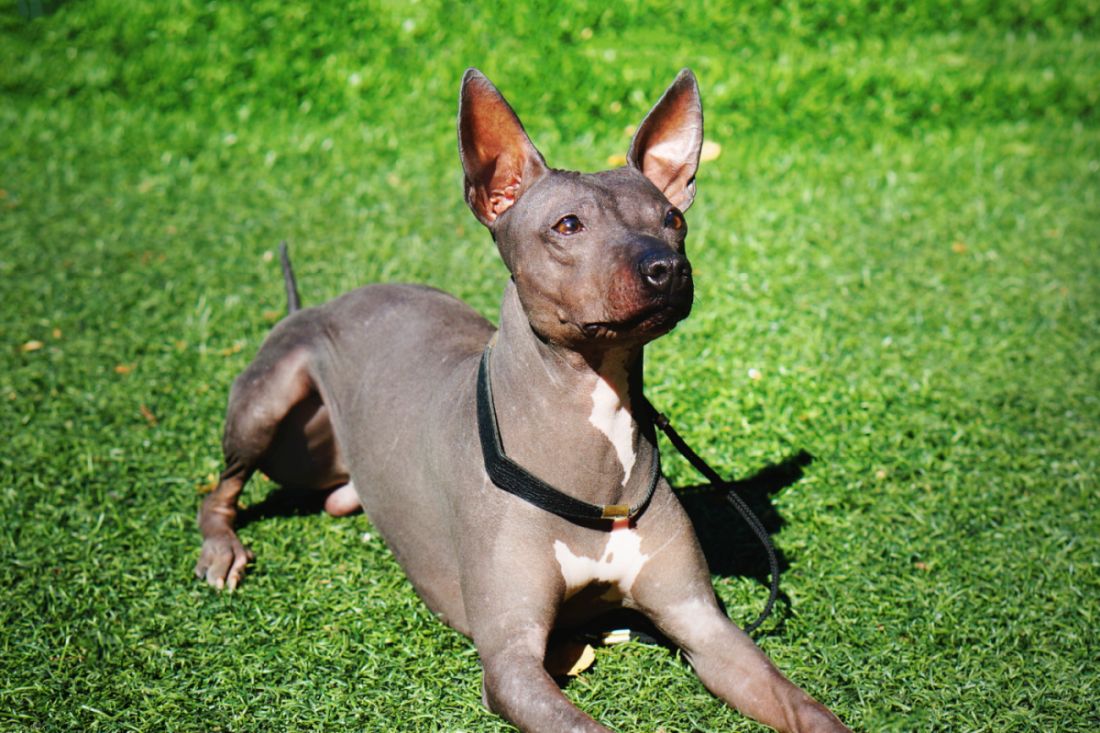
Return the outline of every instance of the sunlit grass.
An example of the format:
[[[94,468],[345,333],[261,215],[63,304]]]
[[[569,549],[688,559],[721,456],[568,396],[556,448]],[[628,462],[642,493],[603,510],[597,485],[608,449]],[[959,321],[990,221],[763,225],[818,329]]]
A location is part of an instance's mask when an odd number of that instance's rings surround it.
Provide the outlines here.
[[[1096,129],[1100,66],[1096,3],[874,5],[740,3],[733,9],[617,7],[437,7],[437,3],[111,3],[87,0],[28,23],[11,8],[0,11],[0,360],[0,512],[1,726],[14,730],[507,730],[480,706],[480,672],[472,645],[431,618],[364,518],[280,517],[250,524],[242,533],[259,558],[238,594],[217,596],[192,578],[199,490],[219,468],[219,439],[227,388],[284,307],[272,250],[289,239],[307,304],[374,280],[411,280],[447,288],[493,318],[506,275],[487,234],[463,206],[454,128],[458,81],[465,66],[479,65],[508,96],[552,165],[593,170],[625,152],[634,125],[683,65],[698,72],[716,159],[703,164],[689,245],[699,291],[694,315],[647,354],[649,396],[721,471],[741,478],[805,449],[815,457],[801,479],[771,498],[783,525],[774,538],[787,560],[781,622],[767,624],[760,643],[790,675],[861,731],[1091,731],[1100,724],[1094,632],[1100,607],[1100,525],[1095,514],[1100,437],[1100,132]],[[566,694],[617,730],[756,730],[756,726],[712,699],[684,663],[660,649],[630,645],[608,650]],[[717,577],[717,589],[738,621],[753,617],[767,591],[750,578]],[[665,465],[677,484],[699,480],[671,455]],[[257,483],[245,496],[253,504],[271,487]]]

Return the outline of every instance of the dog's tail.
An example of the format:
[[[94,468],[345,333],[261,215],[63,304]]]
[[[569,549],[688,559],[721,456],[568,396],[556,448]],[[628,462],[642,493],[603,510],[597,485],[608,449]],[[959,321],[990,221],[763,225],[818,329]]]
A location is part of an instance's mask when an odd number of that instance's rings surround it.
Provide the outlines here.
[[[288,315],[300,310],[301,306],[299,293],[297,288],[296,279],[291,264],[288,251],[287,243],[285,240],[280,243],[279,250],[280,258],[287,298],[287,303]]]

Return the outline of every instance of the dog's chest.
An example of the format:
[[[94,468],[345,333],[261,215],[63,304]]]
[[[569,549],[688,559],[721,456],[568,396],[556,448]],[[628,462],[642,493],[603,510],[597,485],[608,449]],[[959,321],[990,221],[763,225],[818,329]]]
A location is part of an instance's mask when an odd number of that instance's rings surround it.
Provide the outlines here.
[[[608,533],[606,542],[597,556],[591,556],[582,551],[575,552],[565,540],[554,541],[554,551],[565,585],[565,595],[567,599],[590,585],[598,584],[607,586],[604,598],[625,598],[630,596],[634,583],[650,557],[642,551],[642,537],[636,530],[627,526],[617,526]]]

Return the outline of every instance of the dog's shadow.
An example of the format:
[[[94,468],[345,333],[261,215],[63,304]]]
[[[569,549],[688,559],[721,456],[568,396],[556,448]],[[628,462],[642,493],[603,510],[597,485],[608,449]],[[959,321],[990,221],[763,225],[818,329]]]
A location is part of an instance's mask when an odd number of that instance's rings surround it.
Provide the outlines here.
[[[814,459],[809,452],[802,450],[777,463],[767,466],[748,478],[732,481],[719,486],[704,484],[679,487],[676,492],[692,522],[712,574],[724,577],[749,577],[767,585],[769,570],[768,556],[763,544],[725,496],[731,491],[739,496],[759,519],[769,536],[776,534],[786,523],[772,501],[773,495],[801,480],[805,469]],[[777,547],[776,552],[781,574],[788,569],[789,563]]]
[[[239,530],[254,522],[277,517],[292,517],[313,515],[321,513],[330,491],[276,485],[259,503],[248,505],[239,510],[236,520],[236,528]]]

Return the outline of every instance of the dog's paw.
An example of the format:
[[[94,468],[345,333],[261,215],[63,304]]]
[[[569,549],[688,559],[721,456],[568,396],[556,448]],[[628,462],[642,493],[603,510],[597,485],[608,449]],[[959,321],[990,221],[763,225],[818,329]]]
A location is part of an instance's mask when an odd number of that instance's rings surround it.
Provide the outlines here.
[[[243,545],[234,533],[219,535],[206,538],[203,543],[199,558],[194,571],[196,576],[219,590],[225,589],[235,590],[243,576],[246,565],[254,559],[253,553]]]

